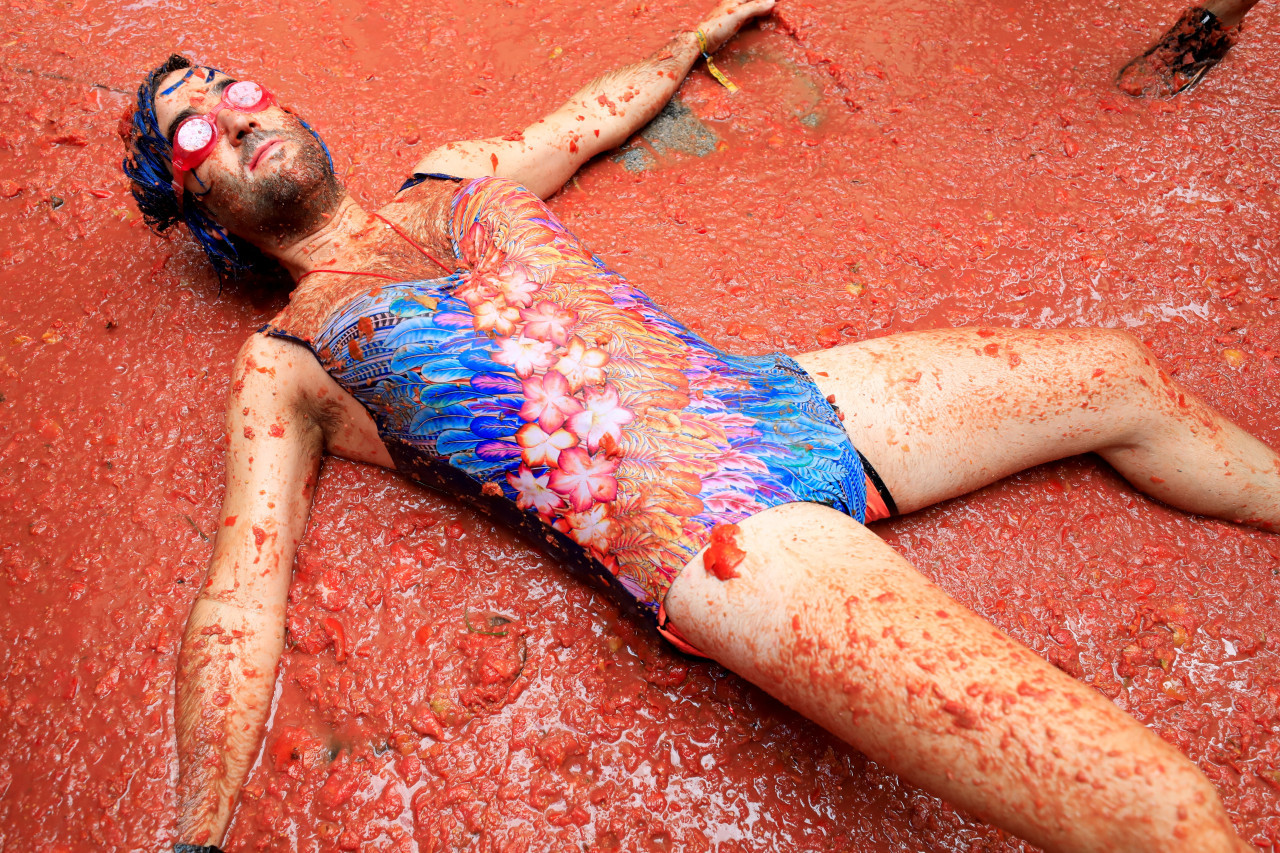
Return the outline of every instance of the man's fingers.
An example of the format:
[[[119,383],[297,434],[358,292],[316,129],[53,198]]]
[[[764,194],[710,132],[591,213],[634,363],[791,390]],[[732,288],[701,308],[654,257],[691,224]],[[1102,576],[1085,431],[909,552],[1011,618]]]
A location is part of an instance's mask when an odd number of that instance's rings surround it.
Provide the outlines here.
[[[772,10],[776,4],[776,0],[738,0],[731,9],[744,17],[744,18],[764,14]]]
[[[729,0],[721,3],[707,20],[699,27],[707,37],[710,51],[714,52],[735,35],[744,23],[754,17],[769,13],[776,4],[776,0]]]
[[[738,24],[752,17],[768,13],[774,8],[777,0],[734,0],[733,2],[723,5],[719,11],[726,16],[736,20]]]

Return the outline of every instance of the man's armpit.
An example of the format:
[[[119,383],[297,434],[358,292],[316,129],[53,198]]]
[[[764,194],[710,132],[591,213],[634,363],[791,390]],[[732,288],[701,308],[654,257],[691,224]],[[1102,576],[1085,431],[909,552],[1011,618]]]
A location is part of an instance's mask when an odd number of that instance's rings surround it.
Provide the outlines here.
[[[463,183],[441,180],[428,180],[422,184],[403,191],[389,204],[380,210],[379,214],[394,222],[423,247],[446,263],[457,265],[450,236],[450,223],[453,197]]]

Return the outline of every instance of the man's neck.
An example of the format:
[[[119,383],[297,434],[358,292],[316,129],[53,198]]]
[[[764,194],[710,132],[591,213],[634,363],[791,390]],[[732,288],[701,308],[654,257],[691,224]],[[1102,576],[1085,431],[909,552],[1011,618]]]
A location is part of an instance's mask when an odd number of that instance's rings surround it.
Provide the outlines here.
[[[262,247],[287,270],[295,281],[314,270],[326,268],[355,249],[365,244],[374,229],[375,220],[348,195],[344,194],[336,208],[328,214],[317,228],[300,237],[275,246]]]

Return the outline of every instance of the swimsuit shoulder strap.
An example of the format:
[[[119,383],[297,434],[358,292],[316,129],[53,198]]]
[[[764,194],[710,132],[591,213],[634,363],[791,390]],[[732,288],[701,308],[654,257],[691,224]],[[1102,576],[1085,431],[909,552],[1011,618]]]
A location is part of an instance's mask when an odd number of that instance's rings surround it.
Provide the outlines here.
[[[429,179],[446,180],[461,183],[463,178],[442,173],[415,173],[409,178],[408,178],[400,188],[399,192],[403,192],[419,185]]]

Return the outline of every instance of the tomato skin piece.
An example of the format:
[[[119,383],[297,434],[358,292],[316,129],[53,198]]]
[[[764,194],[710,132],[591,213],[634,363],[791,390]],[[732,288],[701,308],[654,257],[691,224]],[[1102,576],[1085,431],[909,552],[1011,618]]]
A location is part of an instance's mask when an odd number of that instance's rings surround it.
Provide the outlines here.
[[[346,632],[342,623],[336,617],[324,617],[321,621],[322,630],[333,646],[335,659],[338,663],[346,662],[348,656]]]
[[[735,524],[723,524],[714,526],[711,532],[711,540],[704,554],[704,565],[707,571],[723,582],[739,576],[737,568],[746,557],[746,553],[738,546],[738,536],[742,530]]]

